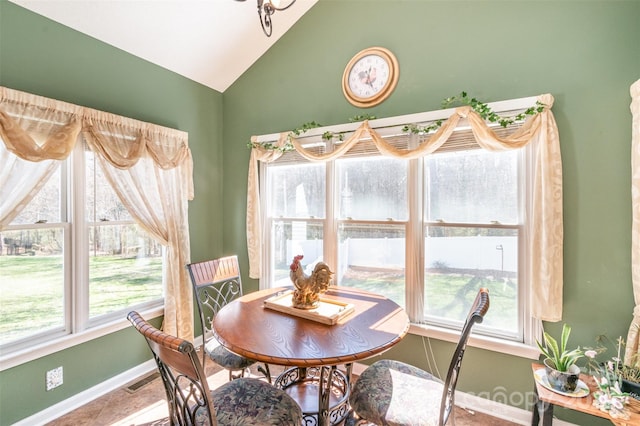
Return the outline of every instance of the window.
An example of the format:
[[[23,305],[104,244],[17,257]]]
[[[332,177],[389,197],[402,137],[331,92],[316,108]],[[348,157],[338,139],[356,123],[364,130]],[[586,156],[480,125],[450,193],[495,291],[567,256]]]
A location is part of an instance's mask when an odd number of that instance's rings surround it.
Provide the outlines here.
[[[530,247],[528,243],[533,207],[535,149],[527,144],[518,149],[494,152],[481,149],[469,127],[459,125],[444,144],[431,154],[410,158],[381,155],[372,138],[362,138],[347,150],[341,150],[343,144],[350,144],[350,138],[326,141],[326,128],[297,139],[297,143],[316,154],[340,150],[342,154],[326,161],[310,161],[297,151],[286,152],[275,161],[261,163],[261,200],[269,205],[263,212],[262,256],[266,265],[260,276],[262,288],[289,285],[288,266],[294,255],[303,254],[302,263],[307,274],[320,259],[333,267],[335,284],[361,288],[385,295],[405,308],[415,325],[423,324],[441,330],[459,330],[479,287],[488,287],[492,296],[491,312],[477,329],[479,334],[531,346],[539,330],[530,310]],[[401,150],[423,143],[396,125],[379,128],[386,143]],[[517,122],[506,128],[492,126],[498,137],[506,138],[524,124]]]
[[[337,275],[340,285],[360,288],[382,294],[404,307],[405,291],[405,239],[408,214],[407,198],[408,190],[407,180],[408,170],[408,161],[376,155],[370,156],[366,155],[337,159],[336,166],[339,213],[336,218],[338,229],[338,256],[337,269],[341,272]]]
[[[18,215],[6,229],[0,232],[0,292],[2,299],[2,308],[0,312],[0,345],[18,342],[43,331],[50,332],[62,331],[66,328],[65,305],[67,287],[65,283],[65,253],[64,248],[68,245],[69,229],[60,218],[67,213],[61,201],[64,174],[59,168],[46,182],[43,187],[23,212]]]
[[[130,309],[142,310],[147,317],[160,316],[165,308],[176,313],[164,319],[164,330],[184,339],[193,336],[193,318],[191,310],[175,309],[191,302],[192,293],[184,265],[189,262],[188,200],[193,199],[192,157],[185,132],[6,88],[0,87],[0,197],[0,305],[0,368],[5,369],[130,326],[125,315]]]
[[[289,280],[289,265],[295,253],[306,253],[306,263],[315,258],[322,258],[323,244],[325,208],[325,164],[309,163],[291,164],[283,161],[278,167],[274,167],[269,175],[269,223],[271,248],[269,252],[269,281],[276,285],[286,285]]]
[[[97,162],[94,154],[84,143],[79,145],[17,217],[0,234],[0,285],[2,296],[2,308],[0,324],[0,343],[4,352],[24,347],[87,329],[111,320],[123,318],[128,310],[162,306],[163,299],[163,264],[162,247],[135,223],[112,189]]]
[[[522,219],[524,215],[519,207],[522,190],[519,177],[521,151],[510,151],[495,153],[482,150],[465,150],[432,155],[425,158],[424,177],[424,241],[425,247],[424,320],[429,323],[445,325],[463,322],[467,311],[464,296],[474,295],[479,287],[489,288],[492,302],[492,315],[488,315],[482,326],[516,339],[521,339],[520,327],[519,280],[519,243],[523,228]]]

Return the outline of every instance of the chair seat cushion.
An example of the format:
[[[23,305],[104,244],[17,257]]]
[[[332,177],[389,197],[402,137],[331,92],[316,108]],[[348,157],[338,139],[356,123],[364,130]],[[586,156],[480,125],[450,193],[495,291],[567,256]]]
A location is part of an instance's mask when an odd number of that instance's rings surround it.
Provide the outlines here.
[[[211,392],[217,421],[220,426],[264,425],[269,426],[301,426],[303,422],[302,411],[296,402],[285,392],[263,381],[251,378],[229,381]],[[196,416],[196,425],[207,425],[208,421],[205,407],[198,409]]]
[[[443,383],[431,374],[416,367],[395,360],[380,360],[366,368],[356,381],[349,399],[351,406],[357,415],[371,423],[394,426],[403,425],[426,426],[437,425],[443,392]]]
[[[210,339],[205,345],[205,349],[211,359],[217,364],[227,369],[236,370],[242,370],[249,367],[255,363],[255,361],[235,354],[231,352],[219,344],[219,342],[215,339]]]

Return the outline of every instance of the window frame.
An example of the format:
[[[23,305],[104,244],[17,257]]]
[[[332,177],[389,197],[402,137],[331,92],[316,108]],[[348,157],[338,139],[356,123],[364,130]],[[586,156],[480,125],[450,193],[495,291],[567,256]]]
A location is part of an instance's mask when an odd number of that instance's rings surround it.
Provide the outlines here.
[[[530,284],[526,279],[529,275],[530,262],[528,260],[528,236],[526,222],[531,217],[533,185],[533,166],[535,153],[530,144],[520,150],[518,164],[518,184],[520,188],[518,204],[520,214],[525,216],[520,219],[518,227],[519,237],[518,243],[519,253],[518,264],[519,296],[518,303],[521,314],[519,320],[519,330],[521,339],[517,341],[495,336],[474,335],[470,340],[470,345],[500,352],[535,359],[540,355],[534,340],[541,338],[542,322],[532,317],[529,302],[531,295]],[[422,175],[424,168],[423,159],[409,160],[409,186],[408,191],[409,221],[391,221],[387,223],[406,226],[406,233],[407,244],[406,259],[415,256],[424,260],[424,229],[429,223],[423,219],[423,188]],[[340,223],[349,223],[349,221],[339,218],[334,193],[336,187],[335,160],[325,162],[327,170],[326,207],[324,250],[324,257],[329,264],[337,265],[337,229]],[[438,326],[412,322],[409,332],[427,338],[432,337],[455,343],[459,336],[459,331]],[[260,288],[266,288],[271,284],[266,281],[270,275],[269,255],[271,222],[268,214],[269,208],[262,211],[263,232],[263,241],[261,253],[263,269],[260,279]],[[442,110],[385,119],[375,121],[380,127],[445,118],[451,114],[451,110]],[[493,108],[497,113],[525,108],[536,102],[536,98],[525,98],[509,101],[505,101],[492,104]],[[423,300],[424,284],[412,286],[406,284],[407,311],[412,315],[421,310],[420,306],[416,307],[415,303],[409,304],[411,300]],[[334,132],[343,132],[353,130],[359,123],[338,125],[330,128],[313,129],[304,136],[318,136],[329,129]],[[406,267],[406,283],[413,282],[424,283],[423,271],[413,271]],[[260,178],[260,195],[262,205],[267,205],[267,179]],[[257,138],[258,143],[276,139],[277,135],[264,135]],[[260,176],[266,176],[269,163],[260,162]],[[412,199],[419,193],[419,199]]]
[[[62,228],[64,233],[64,296],[63,326],[32,334],[4,345],[0,354],[0,371],[4,370],[112,333],[127,328],[130,324],[122,313],[134,307],[147,318],[154,318],[164,314],[164,296],[113,312],[89,318],[90,303],[89,294],[89,228],[93,223],[86,216],[85,145],[81,139],[74,147],[68,158],[60,163],[61,216],[59,222],[50,222],[39,224],[6,225],[5,230]],[[124,221],[109,222],[109,226],[134,223],[132,219]]]

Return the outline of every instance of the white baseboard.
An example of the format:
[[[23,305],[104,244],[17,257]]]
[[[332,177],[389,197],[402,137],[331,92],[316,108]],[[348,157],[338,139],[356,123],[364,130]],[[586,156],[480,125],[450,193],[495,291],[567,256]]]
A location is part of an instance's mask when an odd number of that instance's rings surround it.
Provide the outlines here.
[[[88,403],[112,391],[122,387],[153,371],[158,367],[153,359],[137,366],[73,396],[14,424],[14,426],[26,426],[43,425]],[[521,425],[531,425],[532,411],[519,408],[478,396],[460,392],[456,392],[456,405],[468,410],[486,414]],[[358,374],[367,366],[356,362],[353,366],[353,373]],[[578,426],[573,424],[554,418],[554,426]]]
[[[157,369],[156,362],[152,359],[146,362],[124,372],[73,396],[14,424],[14,426],[28,426],[43,425],[88,403],[97,398],[126,385],[147,374]]]
[[[465,409],[482,413],[508,421],[521,425],[531,425],[532,415],[532,411],[519,408],[499,402],[466,393],[456,392],[456,397],[455,401],[456,405]],[[554,426],[579,426],[574,424],[554,418],[553,422]]]

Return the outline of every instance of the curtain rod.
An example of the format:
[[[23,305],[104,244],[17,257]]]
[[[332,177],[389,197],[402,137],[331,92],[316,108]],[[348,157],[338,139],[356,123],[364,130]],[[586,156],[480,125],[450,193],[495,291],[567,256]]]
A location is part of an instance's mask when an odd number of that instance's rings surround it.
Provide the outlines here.
[[[370,120],[369,124],[372,129],[411,124],[430,122],[441,119],[446,119],[450,117],[458,107],[450,108],[390,117]],[[534,106],[539,96],[528,97],[488,103],[488,106],[497,113],[528,108]],[[360,126],[361,122],[332,125],[309,129],[304,133],[304,137],[320,136],[328,131],[338,133],[354,131]],[[279,139],[280,133],[268,134],[256,136],[258,143],[274,142]]]
[[[48,110],[63,114],[74,115],[82,119],[99,121],[114,125],[132,128],[138,130],[143,129],[155,134],[178,138],[186,142],[188,141],[188,132],[173,128],[152,123],[112,113],[70,103],[38,95],[9,88],[4,86],[0,86],[0,106],[4,103],[24,106]],[[19,117],[30,119],[23,114],[20,114]],[[52,120],[51,123],[56,124]],[[43,121],[39,119],[37,121]]]

